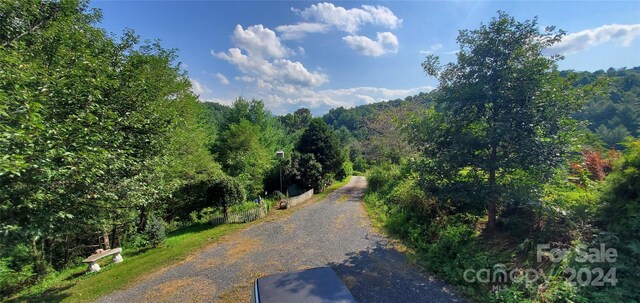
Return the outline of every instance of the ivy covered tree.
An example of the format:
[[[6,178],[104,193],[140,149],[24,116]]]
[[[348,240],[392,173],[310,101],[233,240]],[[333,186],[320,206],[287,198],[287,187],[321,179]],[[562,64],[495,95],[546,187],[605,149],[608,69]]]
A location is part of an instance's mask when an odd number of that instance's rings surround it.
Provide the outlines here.
[[[283,173],[287,181],[286,185],[297,185],[304,190],[312,189],[316,192],[320,192],[322,190],[323,182],[323,173],[321,164],[316,160],[313,154],[301,154],[295,151],[283,168]]]
[[[456,62],[440,66],[438,57],[429,55],[422,65],[427,75],[437,77],[440,83],[435,100],[439,112],[432,114],[417,125],[414,140],[429,161],[424,175],[452,181],[463,176],[481,185],[487,195],[478,197],[486,203],[488,214],[488,227],[493,228],[496,224],[497,212],[506,188],[521,182],[516,180],[520,175],[539,180],[548,177],[550,170],[561,163],[567,142],[566,130],[572,125],[571,115],[581,107],[579,95],[569,82],[559,76],[556,62],[562,57],[558,56],[547,57],[542,52],[559,41],[565,33],[552,27],[541,30],[536,19],[519,22],[502,11],[489,23],[475,30],[461,30],[457,39],[460,47]]]

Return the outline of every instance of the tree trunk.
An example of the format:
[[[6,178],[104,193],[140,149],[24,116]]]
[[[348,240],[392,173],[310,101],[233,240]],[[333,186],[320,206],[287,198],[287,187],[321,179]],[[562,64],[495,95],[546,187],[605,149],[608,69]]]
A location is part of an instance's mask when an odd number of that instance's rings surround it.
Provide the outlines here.
[[[138,227],[138,231],[139,233],[143,233],[146,227],[146,207],[142,206],[141,209],[139,217]]]
[[[496,162],[497,148],[492,145],[489,163],[489,178],[488,182],[489,188],[488,214],[488,223],[487,225],[488,229],[494,229],[496,225],[497,210],[497,206],[496,182]]]
[[[38,246],[38,242],[36,237],[35,236],[32,240],[34,259],[34,268],[38,277],[41,277],[44,273],[43,263],[42,260],[41,261],[44,252],[41,250],[39,253]],[[43,241],[41,241],[40,245],[42,246],[43,245]]]
[[[35,263],[34,266],[37,272],[38,267],[38,263],[39,255],[37,244],[37,239],[34,237],[32,240],[33,251],[34,259]]]
[[[107,250],[111,248],[109,235],[107,231],[106,230],[103,234],[103,245],[105,250]]]
[[[114,222],[111,235],[111,242],[113,245],[113,247],[118,247],[117,230],[117,224]]]
[[[63,266],[65,266],[68,264],[69,258],[69,234],[67,233],[65,233],[64,248],[64,261]]]
[[[46,260],[45,240],[44,237],[43,237],[40,242],[41,250],[41,261],[45,262]]]

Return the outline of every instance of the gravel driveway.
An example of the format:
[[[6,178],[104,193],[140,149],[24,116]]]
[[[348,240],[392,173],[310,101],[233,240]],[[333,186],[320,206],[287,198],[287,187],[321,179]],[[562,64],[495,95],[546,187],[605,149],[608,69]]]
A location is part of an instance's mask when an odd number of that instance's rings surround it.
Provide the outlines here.
[[[349,289],[358,302],[465,302],[444,284],[431,278],[416,266],[408,263],[404,255],[393,248],[389,241],[373,230],[361,202],[366,183],[364,178],[354,176],[348,184],[330,194],[325,200],[301,205],[284,212],[239,232],[224,238],[219,242],[195,254],[184,262],[152,274],[136,285],[101,298],[98,302],[249,302],[252,283],[255,278],[270,274],[321,266],[331,266]]]

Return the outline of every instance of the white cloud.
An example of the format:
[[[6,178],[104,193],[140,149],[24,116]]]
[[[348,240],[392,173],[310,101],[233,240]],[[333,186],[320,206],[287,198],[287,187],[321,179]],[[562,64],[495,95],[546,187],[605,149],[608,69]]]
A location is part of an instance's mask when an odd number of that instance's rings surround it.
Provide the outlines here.
[[[199,81],[194,79],[190,79],[190,81],[192,85],[192,90],[195,94],[200,95],[210,93],[212,92],[211,89],[210,89]]]
[[[282,45],[279,38],[276,36],[275,32],[260,24],[248,27],[245,31],[241,25],[236,25],[233,33],[232,40],[236,46],[247,51],[247,53],[253,56],[264,58],[285,58],[291,51]]]
[[[340,30],[353,34],[357,32],[362,25],[368,24],[377,25],[392,29],[400,27],[402,22],[389,8],[382,6],[363,5],[359,8],[345,9],[344,7],[336,6],[331,3],[324,2],[322,3],[314,4],[309,7],[302,10],[292,8],[292,10],[307,20],[312,20],[332,26]]]
[[[211,52],[216,57],[225,60],[235,65],[245,74],[249,76],[278,84],[293,84],[305,87],[316,87],[328,82],[328,76],[322,73],[309,71],[299,62],[294,62],[287,59],[277,59],[269,61],[262,58],[243,54],[241,50],[237,48],[231,48],[227,53],[223,52],[217,53]]]
[[[221,73],[216,73],[215,76],[219,80],[221,84],[226,85],[230,84],[229,83],[229,81],[226,76]]]
[[[441,43],[437,43],[432,45],[429,47],[429,50],[420,50],[419,53],[427,55],[432,54],[436,51],[437,51],[443,48],[443,46]]]
[[[307,33],[324,33],[328,31],[330,27],[328,24],[318,23],[309,23],[304,22],[291,25],[283,25],[275,27],[276,31],[280,32],[282,39],[286,40],[299,39],[303,38]]]
[[[624,47],[629,47],[632,41],[640,35],[640,24],[623,25],[617,24],[612,24],[610,25],[604,25],[597,28],[585,30],[567,35],[558,43],[550,47],[547,51],[549,53],[556,53],[569,54],[578,52],[586,49],[595,46],[612,41],[618,41]]]
[[[346,36],[342,38],[351,48],[364,55],[377,57],[389,53],[397,53],[398,47],[398,40],[396,36],[389,32],[385,32],[381,33],[377,33],[377,37],[376,42],[367,37],[363,36]]]
[[[242,93],[245,97],[262,99],[271,110],[278,115],[287,112],[292,108],[306,107],[313,109],[314,113],[319,114],[327,112],[330,108],[340,106],[349,107],[386,100],[401,98],[421,92],[428,92],[434,88],[428,87],[419,87],[407,89],[392,89],[369,87],[361,87],[342,89],[319,89],[329,81],[329,77],[321,67],[310,70],[301,63],[290,59],[295,55],[305,55],[305,49],[298,45],[295,51],[284,46],[281,41],[301,38],[310,33],[323,33],[333,29],[351,33],[343,39],[349,46],[366,55],[377,56],[398,51],[398,38],[390,32],[378,32],[375,40],[354,34],[363,26],[369,24],[393,29],[401,26],[401,21],[387,7],[364,5],[359,8],[347,9],[328,3],[319,3],[302,10],[291,9],[308,21],[295,24],[278,26],[275,32],[261,25],[256,25],[244,28],[240,25],[236,26],[231,39],[234,45],[226,51],[211,51],[212,56],[224,60],[237,67],[240,72],[234,79],[243,86]],[[208,98],[202,100],[229,104],[232,100]],[[224,83],[222,74],[216,74],[219,80]]]

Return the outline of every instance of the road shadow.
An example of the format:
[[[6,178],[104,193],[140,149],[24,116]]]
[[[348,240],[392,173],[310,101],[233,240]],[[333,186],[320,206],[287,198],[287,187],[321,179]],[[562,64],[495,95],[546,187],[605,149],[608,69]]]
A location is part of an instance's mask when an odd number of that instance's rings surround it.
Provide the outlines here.
[[[386,245],[386,241],[377,241],[374,248],[369,250],[350,253],[345,261],[338,263],[328,263],[332,267],[359,303],[376,302],[467,302],[462,297],[456,294],[451,287],[438,280],[431,278],[429,274],[417,266],[408,263],[405,256],[393,248]]]

